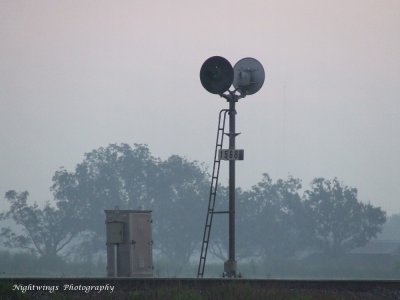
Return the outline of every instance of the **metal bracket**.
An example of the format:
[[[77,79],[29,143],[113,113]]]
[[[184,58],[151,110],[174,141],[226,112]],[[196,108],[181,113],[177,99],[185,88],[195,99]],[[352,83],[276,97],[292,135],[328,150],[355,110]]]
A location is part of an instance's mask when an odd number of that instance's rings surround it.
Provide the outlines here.
[[[243,92],[239,89],[236,89],[232,91],[230,90],[226,91],[229,93],[227,94],[221,94],[219,95],[227,100],[227,102],[238,102],[238,100],[245,97],[246,95],[245,93],[241,93]],[[236,93],[238,92],[239,94]]]
[[[241,134],[242,133],[224,133],[225,135],[230,136],[237,136]]]

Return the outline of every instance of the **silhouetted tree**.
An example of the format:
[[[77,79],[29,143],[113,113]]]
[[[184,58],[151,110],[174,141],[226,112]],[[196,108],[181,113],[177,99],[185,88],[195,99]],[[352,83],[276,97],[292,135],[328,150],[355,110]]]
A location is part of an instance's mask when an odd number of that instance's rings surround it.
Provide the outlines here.
[[[64,169],[57,171],[53,179],[54,184],[52,188],[58,205],[66,211],[74,214],[80,219],[75,221],[82,229],[87,231],[91,244],[86,239],[85,244],[80,244],[80,249],[88,253],[104,249],[105,240],[104,209],[111,209],[117,206],[121,209],[134,209],[143,208],[153,210],[154,249],[178,266],[174,272],[179,271],[179,267],[186,263],[201,241],[199,229],[206,208],[203,204],[207,194],[207,179],[204,172],[196,162],[191,162],[176,155],[172,156],[164,161],[152,156],[147,146],[135,144],[133,148],[126,144],[117,145],[112,144],[105,148],[100,148],[85,155],[84,161],[77,165],[74,172],[69,172]]]
[[[0,215],[0,219],[12,219],[18,225],[20,230],[16,228],[4,227],[1,231],[4,241],[4,245],[11,248],[17,248],[26,249],[43,257],[54,259],[68,245],[79,232],[79,228],[71,224],[69,215],[61,209],[50,206],[48,202],[41,210],[35,202],[33,205],[28,205],[27,201],[28,195],[27,191],[21,193],[11,190],[5,194],[5,198],[9,201],[10,207],[8,211]]]
[[[303,249],[307,246],[310,239],[310,224],[305,217],[305,207],[299,194],[301,187],[300,180],[290,177],[286,180],[279,179],[274,183],[268,174],[263,174],[263,179],[249,190],[245,191],[237,188],[236,195],[236,231],[237,233],[236,244],[237,259],[260,257],[269,258],[274,257],[287,258],[295,255],[297,251]],[[221,221],[215,221],[220,226],[214,226],[212,234],[212,241],[210,242],[211,252],[216,256],[222,259],[226,259],[227,255],[228,241],[228,229],[227,225],[221,226]],[[226,211],[228,197],[226,188],[220,188],[221,193],[218,197],[222,196]],[[227,223],[227,219],[224,218],[223,222]]]
[[[236,188],[235,195],[235,230],[236,234],[235,241],[235,252],[237,260],[244,259],[251,257],[260,256],[259,245],[254,244],[254,240],[249,236],[249,232],[253,232],[255,223],[254,216],[258,215],[255,208],[249,200],[249,195],[248,191],[244,191],[240,188]],[[220,260],[225,261],[228,259],[229,235],[229,214],[216,214],[213,218],[213,222],[209,246],[209,253],[213,255]],[[228,187],[220,186],[217,194],[215,210],[229,212],[229,191]],[[201,225],[204,226],[205,217]]]
[[[279,179],[274,183],[268,174],[263,174],[262,180],[248,191],[245,199],[247,207],[245,216],[250,226],[248,227],[251,234],[247,235],[248,242],[258,247],[259,254],[267,258],[273,257],[288,258],[294,256],[297,251],[304,249],[307,245],[310,238],[309,233],[310,224],[305,217],[305,207],[299,194],[301,187],[301,181],[290,176],[287,180]]]
[[[312,181],[311,189],[305,192],[305,201],[309,209],[308,217],[313,221],[313,234],[316,246],[325,253],[332,254],[339,254],[344,253],[352,249],[366,244],[369,240],[377,235],[382,230],[382,226],[386,220],[386,213],[379,207],[374,207],[370,204],[366,204],[359,201],[357,197],[357,189],[346,186],[340,183],[338,179],[329,180],[322,178],[317,178]]]
[[[188,263],[190,258],[195,251],[199,249],[202,236],[200,229],[203,225],[206,208],[206,201],[209,184],[202,168],[195,162],[191,162],[177,155],[173,155],[166,160],[159,163],[159,174],[154,183],[156,185],[153,216],[154,222],[154,237],[155,241],[154,246],[174,266],[172,271],[174,275],[177,275],[183,266]]]
[[[83,252],[90,253],[103,249],[105,242],[104,230],[105,209],[112,209],[116,207],[123,209],[137,209],[141,207],[152,208],[153,199],[154,181],[157,175],[157,159],[152,156],[146,145],[135,144],[133,148],[126,144],[110,144],[107,148],[102,147],[85,154],[84,160],[77,165],[74,172],[70,172],[62,168],[54,174],[52,190],[58,206],[68,213],[74,216],[74,222],[91,238],[80,245]]]

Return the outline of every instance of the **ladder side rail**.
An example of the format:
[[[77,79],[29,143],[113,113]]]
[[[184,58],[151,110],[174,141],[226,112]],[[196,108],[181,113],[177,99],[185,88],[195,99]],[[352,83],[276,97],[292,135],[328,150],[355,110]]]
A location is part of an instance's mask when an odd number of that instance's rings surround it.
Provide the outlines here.
[[[221,110],[219,114],[218,128],[217,133],[216,146],[214,156],[214,160],[212,178],[210,188],[209,201],[207,214],[206,219],[206,223],[203,235],[203,240],[202,245],[199,265],[198,272],[198,277],[203,277],[206,259],[211,228],[213,214],[212,213],[214,208],[215,202],[216,190],[214,187],[214,182],[216,187],[218,183],[217,181],[219,170],[220,161],[217,157],[218,153],[218,148],[222,146],[223,138],[224,134],[223,133],[225,125],[226,110]],[[223,117],[222,128],[221,125],[221,116],[224,112],[224,119]],[[221,143],[218,142],[221,138]],[[220,134],[222,130],[222,134]],[[217,174],[215,173],[217,170]]]
[[[201,250],[200,260],[198,270],[198,277],[203,277],[204,270],[207,253],[209,239],[210,235],[210,231],[212,222],[212,214],[215,203],[215,194],[214,190],[215,190],[214,186],[216,182],[215,169],[216,162],[214,159],[213,172],[210,188],[209,195],[209,199],[206,217],[206,223],[204,229],[202,245]]]
[[[205,252],[203,256],[204,258],[204,263],[202,267],[202,276],[204,273],[205,263],[208,251],[208,248],[211,231],[211,227],[213,218],[214,209],[218,184],[220,165],[219,153],[218,148],[222,149],[224,134],[226,115],[229,110],[225,109],[220,112],[220,118],[222,112],[224,113],[222,122],[223,126],[221,128],[219,125],[219,129],[221,132],[221,140],[220,147],[216,146],[214,158],[214,162],[215,162],[213,170],[217,165],[217,173],[215,179],[215,183],[214,192],[212,195],[210,194],[209,204],[211,204],[212,202],[211,210],[208,211],[208,215],[207,216],[209,220],[209,224],[207,232],[207,239],[205,243]]]
[[[203,277],[205,266],[211,230],[212,221],[213,217],[213,213],[215,205],[216,194],[218,186],[218,180],[220,168],[219,150],[222,149],[225,128],[226,116],[229,111],[228,109],[224,109],[219,112],[218,128],[217,132],[216,145],[214,155],[214,160],[210,190],[208,208],[206,219],[206,224],[204,230],[199,264],[197,277]],[[222,120],[222,126],[220,125]]]

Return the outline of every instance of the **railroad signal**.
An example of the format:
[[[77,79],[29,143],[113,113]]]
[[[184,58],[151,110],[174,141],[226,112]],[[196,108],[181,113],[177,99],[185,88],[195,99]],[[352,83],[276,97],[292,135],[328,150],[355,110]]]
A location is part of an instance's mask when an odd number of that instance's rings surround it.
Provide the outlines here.
[[[200,79],[201,83],[206,90],[213,94],[218,94],[229,102],[229,109],[220,110],[213,169],[209,197],[209,201],[201,251],[197,277],[203,278],[213,217],[214,213],[225,213],[229,214],[229,239],[228,260],[224,264],[224,268],[223,277],[233,278],[237,277],[237,265],[235,257],[235,164],[236,160],[243,160],[244,156],[244,150],[235,149],[235,141],[236,137],[239,133],[235,133],[235,119],[236,115],[235,104],[238,100],[259,91],[263,85],[265,80],[265,74],[264,69],[260,62],[253,58],[248,57],[240,60],[232,67],[228,60],[220,56],[214,56],[207,59],[203,64],[200,71]],[[218,185],[218,179],[221,160],[229,160],[229,210],[221,212],[214,211],[215,202]],[[224,135],[228,135],[229,139],[229,149],[222,149]],[[226,114],[229,114],[229,133],[225,133],[225,126]],[[234,90],[229,90],[233,84]]]
[[[233,86],[243,94],[248,95],[254,94],[260,90],[264,82],[265,78],[265,73],[263,67],[259,61],[253,58],[248,57],[240,60],[235,64],[234,68],[234,75]]]
[[[200,71],[200,79],[203,86],[208,92],[215,94],[221,94],[227,91],[233,83],[234,75],[233,69],[229,61],[222,57],[218,56],[213,56],[206,60],[203,64]]]

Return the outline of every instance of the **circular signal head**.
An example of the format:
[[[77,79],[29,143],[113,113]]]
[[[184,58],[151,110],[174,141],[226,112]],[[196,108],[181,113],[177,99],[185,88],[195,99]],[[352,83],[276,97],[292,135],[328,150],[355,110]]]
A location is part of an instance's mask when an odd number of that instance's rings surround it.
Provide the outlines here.
[[[260,90],[264,82],[265,78],[265,73],[263,67],[259,61],[253,58],[248,57],[240,60],[235,64],[234,69],[234,78],[233,83],[234,87],[238,90],[243,94],[250,95],[255,93]]]
[[[233,69],[229,61],[222,57],[218,56],[214,56],[207,59],[203,64],[200,71],[200,80],[204,88],[209,92],[215,94],[221,94],[228,90],[232,84],[234,75],[233,73]]]

